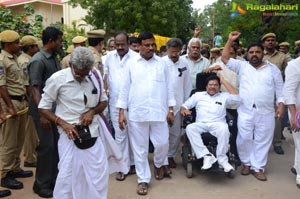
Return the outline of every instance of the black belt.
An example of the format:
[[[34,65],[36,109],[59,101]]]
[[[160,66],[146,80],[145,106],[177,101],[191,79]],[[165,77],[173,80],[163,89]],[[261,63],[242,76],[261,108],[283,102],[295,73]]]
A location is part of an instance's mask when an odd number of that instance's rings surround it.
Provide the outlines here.
[[[252,107],[255,108],[256,108],[256,105],[254,103]]]
[[[14,95],[10,95],[10,97],[12,100],[16,100],[21,101],[25,100],[25,95],[18,96]]]

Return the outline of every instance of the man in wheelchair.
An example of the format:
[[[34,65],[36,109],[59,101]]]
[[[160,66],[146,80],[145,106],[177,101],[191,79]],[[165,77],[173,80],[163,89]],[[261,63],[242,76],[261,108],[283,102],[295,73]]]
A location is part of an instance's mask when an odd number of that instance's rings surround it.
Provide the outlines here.
[[[207,78],[205,83],[206,91],[201,92],[197,92],[190,97],[181,107],[181,114],[184,116],[192,114],[189,109],[196,108],[196,122],[189,124],[186,128],[186,133],[197,159],[203,158],[203,165],[201,169],[204,170],[210,169],[214,163],[218,160],[219,165],[224,168],[225,173],[235,170],[230,163],[229,165],[227,154],[230,134],[226,120],[226,106],[228,105],[239,104],[240,99],[236,90],[220,75],[220,79],[217,75],[212,75]],[[214,157],[203,143],[201,136],[203,132],[208,132],[217,138],[218,143],[216,153],[216,157]],[[220,92],[220,87],[221,83],[224,85],[228,92]]]

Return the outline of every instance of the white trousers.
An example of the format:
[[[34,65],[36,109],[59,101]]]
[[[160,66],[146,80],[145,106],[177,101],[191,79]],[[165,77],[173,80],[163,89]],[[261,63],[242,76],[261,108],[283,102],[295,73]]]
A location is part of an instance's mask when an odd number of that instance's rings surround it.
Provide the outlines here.
[[[148,160],[149,138],[150,138],[155,148],[154,152],[154,156],[153,160],[156,167],[159,168],[164,165],[168,165],[168,161],[167,156],[169,146],[168,141],[169,135],[167,122],[137,122],[129,121],[129,138],[132,145],[132,150],[133,150],[136,172],[138,179],[137,178],[138,183],[144,182],[149,183],[151,179],[151,173]]]
[[[58,148],[59,156],[60,160],[58,166],[59,172],[57,177],[55,186],[53,194],[53,199],[81,199],[85,198],[102,199],[107,199],[108,183],[109,177],[107,159],[105,151],[101,139],[98,138],[96,142],[93,147],[86,149],[82,150],[77,148],[72,140],[70,140],[64,132],[60,136],[58,143]]]
[[[300,132],[294,132],[292,133],[295,145],[295,153],[294,168],[295,168],[297,172],[296,181],[297,184],[300,184]]]
[[[179,148],[180,142],[180,140],[182,133],[181,125],[182,117],[179,111],[175,116],[174,119],[174,123],[169,129],[169,146],[168,157],[170,157],[175,158],[177,154]]]
[[[238,126],[237,147],[239,156],[241,161],[244,165],[251,166],[251,168],[257,172],[261,169],[263,170],[267,163],[268,152],[271,146],[274,134],[275,120],[274,113],[268,114],[261,114],[255,109],[249,110],[242,106],[238,107]]]
[[[196,155],[198,159],[210,153],[207,148],[203,143],[202,139],[201,134],[205,132],[208,132],[217,138],[218,143],[216,153],[217,159],[219,164],[224,164],[222,163],[228,162],[228,158],[226,154],[228,150],[229,140],[230,134],[228,128],[228,126],[226,122],[214,122],[210,123],[194,122],[196,123],[189,124],[186,128],[186,133],[188,137],[191,144],[192,148]]]
[[[133,155],[130,145],[128,133],[128,128],[126,127],[124,131],[122,131],[120,130],[118,121],[119,117],[119,108],[113,107],[115,106],[110,106],[110,115],[114,130],[115,130],[115,141],[116,143],[119,147],[121,152],[122,152],[123,159],[125,163],[128,168],[127,173],[129,172],[130,166],[134,164]],[[128,115],[126,110],[125,113],[125,117],[128,118],[127,115]]]

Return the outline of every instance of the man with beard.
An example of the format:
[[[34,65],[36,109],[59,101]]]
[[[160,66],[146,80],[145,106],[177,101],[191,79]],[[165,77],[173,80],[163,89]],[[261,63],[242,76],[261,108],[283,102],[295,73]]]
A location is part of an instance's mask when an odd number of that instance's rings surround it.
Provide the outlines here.
[[[267,162],[267,155],[272,142],[274,127],[275,129],[275,113],[274,106],[275,100],[274,96],[276,96],[276,104],[278,108],[276,111],[276,115],[279,119],[283,117],[284,106],[282,96],[282,92],[283,80],[279,69],[274,65],[267,61],[263,61],[264,55],[263,46],[259,44],[253,44],[249,46],[247,56],[248,62],[230,59],[229,50],[233,40],[239,37],[240,33],[236,32],[231,32],[222,54],[222,61],[231,69],[238,73],[240,85],[240,95],[242,99],[242,103],[238,110],[238,127],[239,131],[237,139],[237,146],[241,161],[243,163],[242,174],[247,176],[250,172],[250,167],[253,171],[253,175],[259,180],[265,181],[267,179],[264,173],[264,168]]]
[[[291,60],[291,57],[281,52],[276,50],[276,35],[273,33],[266,33],[262,38],[263,45],[265,49],[264,52],[264,60],[267,60],[278,67],[281,72],[284,81],[284,72],[287,65],[287,62]],[[288,112],[286,107],[284,115],[285,116],[283,120],[281,122],[281,118],[277,118],[275,125],[275,129],[274,133],[273,144],[274,150],[276,153],[281,155],[285,153],[281,146],[281,140],[283,128],[287,126],[288,121],[287,112]]]
[[[124,77],[116,107],[120,108],[119,117],[119,127],[123,131],[128,121],[129,137],[133,152],[136,171],[138,178],[137,194],[145,196],[148,192],[148,185],[151,179],[151,172],[149,166],[148,157],[149,137],[154,145],[154,168],[155,178],[159,180],[163,179],[165,175],[170,175],[169,170],[164,166],[168,164],[167,154],[169,146],[168,142],[169,134],[167,120],[171,126],[174,120],[173,107],[175,104],[174,93],[171,80],[169,74],[169,69],[164,60],[154,54],[155,46],[155,39],[153,34],[149,32],[141,32],[138,37],[140,45],[140,54],[129,60],[124,68],[123,77]],[[128,117],[125,116],[125,109],[128,109]]]
[[[116,180],[121,181],[125,180],[127,175],[135,173],[134,164],[129,142],[128,133],[128,129],[129,128],[125,127],[124,131],[120,130],[118,121],[119,115],[119,108],[116,107],[122,81],[123,69],[128,61],[138,54],[129,49],[129,40],[126,32],[118,32],[116,35],[114,40],[115,44],[115,49],[107,54],[105,63],[104,64],[104,87],[107,93],[109,92],[109,107],[111,120],[115,131],[115,140],[117,144],[122,152],[123,158],[127,165],[128,169],[126,173],[121,172],[117,173]],[[127,109],[125,112],[127,116]]]
[[[274,129],[275,127],[275,113],[274,104],[276,95],[276,104],[278,107],[276,111],[276,115],[279,119],[283,117],[284,107],[282,94],[283,82],[280,70],[274,65],[267,61],[263,61],[264,56],[263,51],[264,49],[262,45],[258,43],[254,43],[248,46],[247,52],[247,61],[242,61],[230,58],[230,50],[233,41],[239,37],[240,33],[236,31],[229,33],[228,40],[223,50],[222,56],[222,60],[228,68],[234,71],[238,74],[240,85],[239,90],[239,94],[241,98],[241,103],[238,109],[238,129],[237,146],[240,159],[243,164],[241,172],[242,175],[249,175],[252,169],[252,174],[259,180],[264,181],[268,180],[264,173],[264,168],[267,163],[267,155],[272,143]],[[217,65],[214,69],[221,69]]]
[[[202,56],[201,55],[201,43],[200,39],[196,38],[193,38],[189,41],[188,46],[188,54],[183,56],[184,57],[185,57],[188,63],[190,72],[190,76],[192,83],[192,88],[195,89],[196,87],[196,78],[197,74],[201,72],[205,69],[209,67],[210,63],[208,59]]]

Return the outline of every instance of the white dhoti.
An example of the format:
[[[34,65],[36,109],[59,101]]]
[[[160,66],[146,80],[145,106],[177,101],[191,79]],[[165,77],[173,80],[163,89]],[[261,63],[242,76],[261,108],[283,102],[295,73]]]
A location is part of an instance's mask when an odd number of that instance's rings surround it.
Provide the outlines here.
[[[98,138],[95,144],[90,148],[82,150],[76,147],[73,141],[69,139],[65,133],[62,133],[59,138],[58,145],[59,156],[60,160],[58,166],[59,172],[57,177],[55,186],[53,194],[53,199],[80,199],[85,198],[102,199],[106,199],[107,197],[108,184],[109,176],[107,158],[103,144],[100,138]]]
[[[217,138],[218,143],[216,153],[217,159],[219,164],[224,164],[222,163],[228,162],[228,158],[226,154],[228,150],[229,139],[230,135],[228,128],[228,126],[226,122],[214,122],[210,123],[194,122],[196,123],[189,124],[186,128],[186,133],[188,137],[191,144],[192,148],[196,155],[198,159],[210,153],[207,148],[203,143],[202,139],[201,134],[205,132],[208,132]]]
[[[168,165],[168,161],[167,156],[169,146],[168,141],[169,135],[167,122],[137,122],[129,121],[129,138],[132,145],[132,150],[133,150],[136,172],[138,179],[138,183],[144,182],[149,183],[151,179],[151,173],[148,160],[149,140],[149,136],[155,148],[153,161],[156,167],[159,168],[164,165]]]
[[[128,128],[126,126],[124,131],[121,131],[119,127],[119,121],[118,123],[119,115],[119,108],[113,107],[115,106],[110,106],[110,115],[111,119],[115,132],[115,141],[118,146],[119,146],[120,150],[122,153],[123,159],[127,167],[127,169],[125,173],[126,174],[129,172],[130,166],[134,164],[133,159],[133,155],[132,151],[130,147],[128,132]],[[125,115],[127,119],[127,111],[125,111]]]
[[[292,132],[295,145],[295,153],[294,168],[295,168],[297,172],[296,181],[297,184],[300,184],[300,132]]]
[[[267,163],[268,152],[271,146],[274,134],[275,122],[275,113],[267,114],[261,114],[255,109],[249,110],[244,107],[240,106],[238,110],[238,126],[237,147],[239,156],[241,161],[244,165],[251,166],[251,168],[257,172],[261,169],[263,170]]]
[[[177,113],[174,118],[174,123],[169,129],[169,146],[168,157],[170,157],[175,158],[178,151],[178,150],[180,143],[180,139],[182,134],[181,123],[182,117],[180,113],[181,112],[177,112]]]

